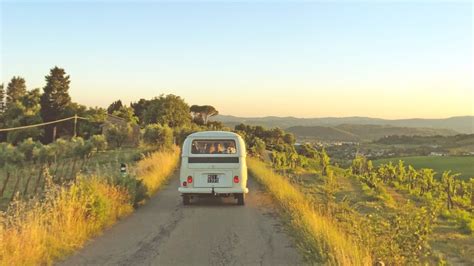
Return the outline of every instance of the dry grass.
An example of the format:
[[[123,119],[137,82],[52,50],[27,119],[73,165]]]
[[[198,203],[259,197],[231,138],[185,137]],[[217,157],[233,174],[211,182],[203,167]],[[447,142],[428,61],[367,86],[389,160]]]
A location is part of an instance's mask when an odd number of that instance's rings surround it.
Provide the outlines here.
[[[89,239],[99,234],[106,227],[116,222],[119,218],[130,214],[133,210],[131,198],[127,188],[109,184],[105,178],[95,177],[83,178],[79,177],[77,182],[67,187],[54,185],[49,174],[46,174],[46,186],[44,198],[27,201],[16,200],[9,207],[6,212],[0,212],[0,265],[49,265],[58,260],[65,257],[82,246]],[[139,162],[138,167],[140,178],[147,187],[147,193],[151,194],[158,190],[171,174],[179,162],[179,150],[176,146],[170,151],[157,152]]]
[[[355,242],[350,239],[350,236],[344,233],[328,218],[316,211],[310,201],[310,197],[306,197],[303,193],[296,188],[284,177],[274,173],[265,163],[252,158],[248,158],[248,165],[251,172],[254,177],[267,188],[280,205],[291,218],[291,226],[295,229],[298,239],[302,244],[302,248],[306,253],[306,258],[312,263],[322,263],[334,265],[371,265],[373,262],[366,248],[358,246]]]
[[[56,186],[50,183],[46,189],[45,198],[41,200],[35,199],[27,202],[19,201],[14,202],[5,213],[1,213],[0,230],[0,265],[25,265],[52,264],[56,260],[64,257],[82,246],[86,240],[100,233],[104,227],[112,224],[119,218],[128,214],[133,210],[126,190],[116,186],[112,186],[97,178],[79,180],[68,188]]]
[[[145,158],[138,163],[137,169],[139,178],[143,183],[146,186],[148,195],[154,194],[168,179],[168,178],[176,168],[179,162],[180,149],[176,145],[170,150],[156,152]]]

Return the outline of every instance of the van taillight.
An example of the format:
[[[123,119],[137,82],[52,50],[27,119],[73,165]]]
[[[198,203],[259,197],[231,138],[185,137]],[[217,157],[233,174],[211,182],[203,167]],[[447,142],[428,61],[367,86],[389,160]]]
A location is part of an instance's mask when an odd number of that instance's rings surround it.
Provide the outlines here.
[[[193,181],[193,180],[192,176],[188,176],[187,179],[187,183],[191,184]]]
[[[182,184],[185,188],[187,186],[187,182],[185,181],[184,180]]]
[[[239,177],[238,176],[234,176],[234,180],[233,178],[234,183],[239,183]]]

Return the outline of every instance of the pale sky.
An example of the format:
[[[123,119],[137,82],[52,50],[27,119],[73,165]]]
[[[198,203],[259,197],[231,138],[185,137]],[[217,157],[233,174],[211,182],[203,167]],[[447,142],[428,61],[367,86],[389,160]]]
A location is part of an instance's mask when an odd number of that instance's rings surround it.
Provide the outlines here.
[[[106,106],[118,98],[126,103],[169,93],[180,95],[190,104],[212,104],[223,114],[254,117],[267,115],[306,117],[345,116],[365,116],[387,118],[436,118],[474,114],[473,23],[473,5],[471,1],[448,2],[370,1],[275,2],[269,1],[250,2],[204,1],[182,2],[142,1],[137,3],[125,1],[76,1],[67,3],[59,1],[1,1],[0,51],[1,55],[0,78],[5,84],[15,75],[25,77],[29,89],[45,86],[44,76],[56,65],[65,69],[71,77],[70,93],[74,101],[90,106]]]

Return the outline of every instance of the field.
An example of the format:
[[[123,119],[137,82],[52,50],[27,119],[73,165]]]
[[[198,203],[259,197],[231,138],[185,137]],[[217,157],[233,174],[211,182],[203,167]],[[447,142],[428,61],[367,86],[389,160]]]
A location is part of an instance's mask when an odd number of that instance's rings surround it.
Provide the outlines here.
[[[436,177],[440,177],[444,171],[450,170],[455,173],[459,173],[461,174],[460,178],[466,180],[474,176],[474,156],[448,156],[444,157],[438,156],[415,156],[413,157],[405,157],[382,159],[374,161],[374,163],[376,166],[387,163],[391,161],[395,164],[400,160],[404,161],[406,165],[411,165],[417,169],[424,168],[429,168],[434,169],[437,174]]]
[[[93,166],[89,176],[82,173],[71,171],[79,177],[68,183],[53,183],[54,177],[49,174],[45,174],[43,191],[40,197],[29,198],[29,194],[13,201],[5,211],[0,211],[0,265],[50,265],[57,260],[67,256],[80,247],[90,238],[98,235],[104,229],[132,212],[134,207],[142,204],[147,197],[143,194],[150,194],[160,188],[171,174],[179,161],[179,148],[174,148],[170,150],[163,150],[144,157],[138,162],[132,161],[136,156],[138,149],[108,151],[98,155],[93,162],[98,166]],[[122,162],[130,164],[141,175],[137,176],[119,174],[117,163]]]
[[[419,197],[417,193],[411,194],[407,191],[395,188],[388,184],[378,183],[376,188],[372,189],[357,177],[340,168],[333,167],[330,176],[323,176],[319,170],[311,169],[296,169],[285,175],[284,171],[276,170],[262,174],[251,159],[249,166],[254,177],[265,185],[279,202],[282,194],[301,193],[311,206],[305,209],[314,215],[318,215],[319,224],[328,219],[329,223],[323,227],[334,236],[339,235],[345,236],[346,241],[352,241],[354,246],[369,250],[370,258],[382,261],[388,265],[424,264],[431,265],[442,265],[446,263],[450,265],[471,265],[474,261],[473,253],[474,243],[471,231],[467,230],[462,221],[456,218],[458,214],[465,217],[466,221],[470,221],[470,212],[457,209],[450,212],[445,209],[441,215],[436,214],[429,206],[433,202]],[[343,241],[336,239],[312,241],[311,237],[319,237],[324,236],[324,232],[310,234],[313,221],[297,222],[304,215],[292,214],[290,229],[302,243],[298,247],[304,247],[302,254],[312,254],[306,258],[310,263],[321,264],[321,258],[316,257],[318,246],[334,247],[323,252],[330,258],[341,258],[334,253]],[[285,187],[279,184],[277,190],[273,191],[264,183],[267,178],[272,185],[277,177],[289,181]],[[298,212],[305,203],[291,203],[292,208],[286,207],[282,209],[291,212]],[[286,187],[295,187],[297,192],[288,193],[291,189]],[[338,264],[333,261],[329,264]]]
[[[76,163],[75,168],[71,170],[74,159],[66,159],[58,164],[58,168],[56,171],[56,164],[52,164],[49,169],[51,175],[65,178],[80,173],[84,175],[92,175],[106,177],[108,178],[119,175],[120,163],[125,163],[129,166],[128,171],[134,175],[136,161],[140,158],[141,151],[136,148],[125,148],[123,149],[116,149],[104,151],[96,153],[83,165],[80,160]],[[42,175],[38,180],[39,165],[26,164],[15,168],[11,171],[9,180],[5,180],[7,175],[5,168],[0,168],[0,191],[4,193],[0,193],[0,210],[4,210],[12,198],[14,190],[22,193],[25,198],[33,196],[37,188],[39,193],[43,186],[44,181]]]

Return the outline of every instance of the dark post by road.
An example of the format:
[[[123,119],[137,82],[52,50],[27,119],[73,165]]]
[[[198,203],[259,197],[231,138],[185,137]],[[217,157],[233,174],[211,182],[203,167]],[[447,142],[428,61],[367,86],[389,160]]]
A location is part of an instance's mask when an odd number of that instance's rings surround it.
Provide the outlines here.
[[[125,163],[121,163],[120,166],[120,172],[122,176],[125,176],[127,173],[127,167]]]

